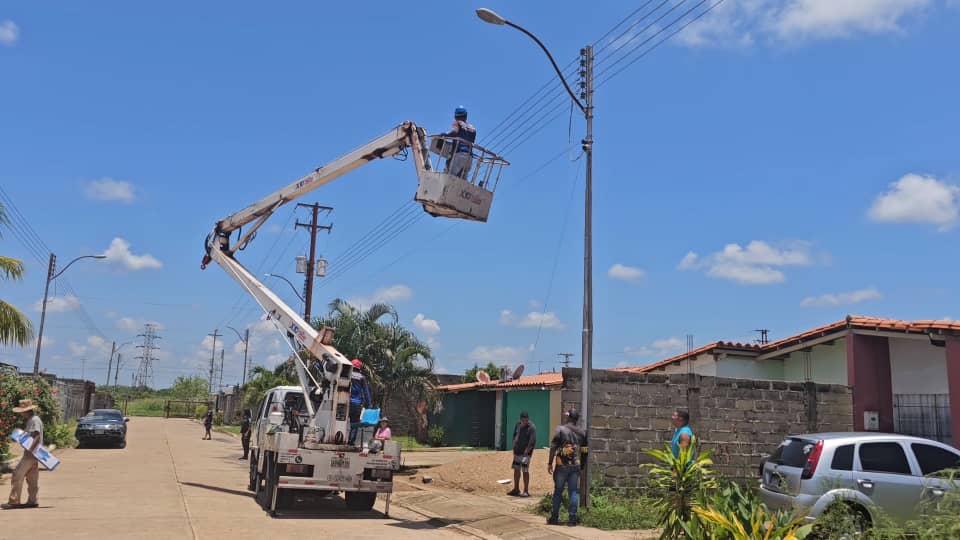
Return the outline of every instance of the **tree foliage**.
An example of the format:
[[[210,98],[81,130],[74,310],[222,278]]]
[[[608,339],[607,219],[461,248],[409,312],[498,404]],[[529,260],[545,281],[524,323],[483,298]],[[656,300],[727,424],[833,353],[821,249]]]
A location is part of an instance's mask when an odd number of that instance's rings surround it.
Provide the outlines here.
[[[20,311],[12,305],[0,299],[0,344],[7,345],[25,346],[33,340],[33,329],[31,321]],[[0,280],[8,280],[17,281],[21,280],[24,274],[24,265],[20,260],[0,255]],[[0,226],[10,226],[5,207],[0,203]]]
[[[476,378],[478,372],[482,370],[492,377],[490,379],[499,379],[500,367],[491,361],[486,366],[481,368],[476,362],[473,367],[466,370],[462,379],[464,383],[478,382]]]
[[[39,408],[38,414],[46,427],[50,427],[56,424],[60,419],[61,413],[59,403],[56,397],[56,392],[45,379],[18,374],[11,370],[0,370],[0,455],[6,455],[10,441],[9,436],[15,427],[23,427],[23,422],[19,414],[13,412],[12,408],[18,406],[20,399],[31,399]]]
[[[192,376],[188,377],[182,376],[178,376],[175,380],[170,388],[170,395],[176,399],[185,400],[204,400],[208,399],[209,387],[207,379],[200,376]]]

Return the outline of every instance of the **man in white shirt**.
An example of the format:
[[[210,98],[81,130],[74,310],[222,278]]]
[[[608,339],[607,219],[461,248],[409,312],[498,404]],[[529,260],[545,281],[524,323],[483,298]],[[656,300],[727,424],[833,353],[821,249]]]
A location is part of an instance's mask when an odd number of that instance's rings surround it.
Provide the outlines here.
[[[38,494],[39,463],[32,452],[43,444],[43,424],[40,418],[36,413],[37,405],[33,404],[32,399],[20,399],[18,407],[13,408],[14,412],[20,414],[25,420],[25,431],[30,434],[33,439],[32,448],[24,450],[24,454],[13,473],[11,493],[7,504],[3,505],[3,509],[24,508],[34,508],[38,506],[37,498]],[[20,503],[20,499],[24,480],[26,480],[28,496],[26,503]]]

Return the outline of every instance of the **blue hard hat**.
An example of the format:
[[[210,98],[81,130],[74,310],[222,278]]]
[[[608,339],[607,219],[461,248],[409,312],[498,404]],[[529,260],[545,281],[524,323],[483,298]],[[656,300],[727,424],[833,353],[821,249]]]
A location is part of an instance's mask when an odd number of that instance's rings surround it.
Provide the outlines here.
[[[458,106],[455,110],[455,116],[466,116],[467,114],[467,110],[466,108],[462,106]]]

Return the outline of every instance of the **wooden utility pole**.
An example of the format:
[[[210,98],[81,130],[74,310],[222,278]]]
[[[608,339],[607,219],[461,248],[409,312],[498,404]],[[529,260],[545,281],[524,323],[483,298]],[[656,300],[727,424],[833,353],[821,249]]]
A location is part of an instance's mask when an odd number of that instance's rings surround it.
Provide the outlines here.
[[[316,203],[312,204],[298,203],[297,207],[304,207],[312,209],[312,218],[310,223],[300,223],[298,220],[295,225],[296,228],[306,228],[310,230],[311,236],[309,258],[307,262],[304,302],[304,320],[311,325],[311,310],[315,272],[316,256],[316,240],[318,231],[325,230],[329,233],[332,229],[332,224],[328,225],[318,225],[319,211],[331,212],[333,207],[323,206]]]

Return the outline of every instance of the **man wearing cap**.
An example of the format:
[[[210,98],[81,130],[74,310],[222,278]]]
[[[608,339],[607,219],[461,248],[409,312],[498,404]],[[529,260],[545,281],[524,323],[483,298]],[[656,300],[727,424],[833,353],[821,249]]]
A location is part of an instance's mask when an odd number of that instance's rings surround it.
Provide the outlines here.
[[[32,399],[20,399],[18,407],[14,407],[13,411],[20,414],[26,421],[25,430],[34,439],[30,449],[25,449],[24,453],[12,476],[12,485],[8,503],[3,508],[34,508],[38,506],[37,498],[38,494],[39,462],[33,454],[33,451],[43,444],[43,424],[40,418],[36,413],[37,405],[33,404]],[[26,503],[21,504],[20,500],[24,480],[26,480],[28,496]]]
[[[349,416],[350,426],[348,444],[353,445],[355,441],[359,428],[360,421],[363,408],[370,408],[372,404],[372,398],[368,383],[361,371],[363,364],[359,359],[355,359],[351,362],[354,368],[351,374]]]
[[[476,128],[467,121],[467,111],[465,107],[460,106],[455,109],[454,116],[454,121],[450,132],[444,134],[444,136],[455,138],[456,147],[453,154],[446,164],[447,172],[465,179],[473,162],[472,145],[476,139]]]
[[[529,497],[529,468],[536,442],[536,427],[529,419],[529,413],[523,410],[515,427],[513,441],[513,451],[514,455],[512,467],[514,471],[514,489],[507,493],[512,496]],[[519,491],[521,472],[523,479],[524,487],[522,492]]]
[[[568,525],[573,526],[578,525],[577,514],[579,499],[579,483],[581,470],[584,466],[587,453],[587,436],[584,430],[576,425],[580,414],[575,410],[571,409],[565,413],[565,423],[558,426],[551,443],[549,459],[547,469],[549,474],[553,475],[555,486],[553,494],[552,511],[547,523],[553,525],[557,525],[564,486],[569,490]]]

